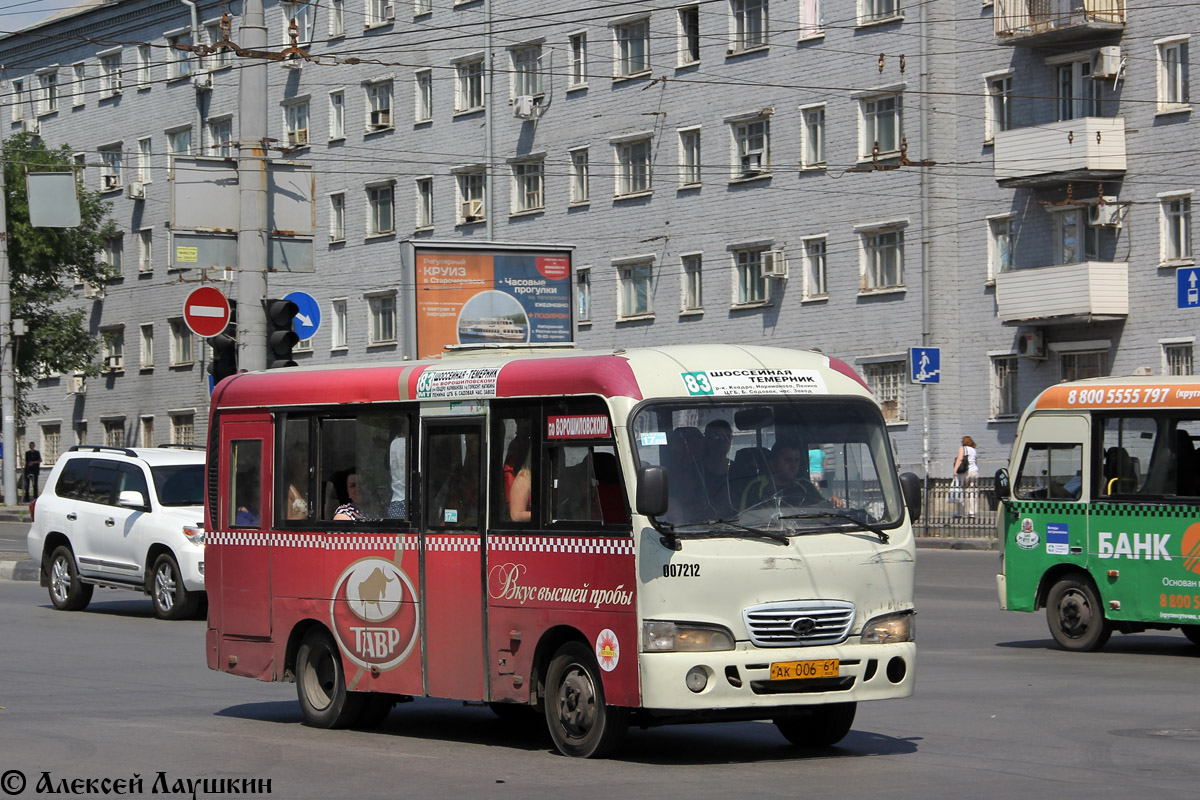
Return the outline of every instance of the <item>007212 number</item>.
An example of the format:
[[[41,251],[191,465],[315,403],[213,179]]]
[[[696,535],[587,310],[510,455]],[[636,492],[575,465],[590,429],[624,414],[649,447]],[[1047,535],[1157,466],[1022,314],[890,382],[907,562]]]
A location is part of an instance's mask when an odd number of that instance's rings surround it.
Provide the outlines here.
[[[698,577],[700,573],[700,564],[681,564],[669,563],[663,565],[662,573],[664,577],[672,578],[675,577]]]

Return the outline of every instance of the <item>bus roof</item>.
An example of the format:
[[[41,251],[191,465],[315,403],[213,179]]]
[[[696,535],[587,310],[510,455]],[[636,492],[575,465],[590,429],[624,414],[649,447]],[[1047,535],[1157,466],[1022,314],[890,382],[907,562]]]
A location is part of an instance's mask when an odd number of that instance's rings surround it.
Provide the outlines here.
[[[1200,408],[1200,379],[1195,376],[1133,376],[1098,378],[1065,382],[1050,387],[1040,393],[1027,410],[1027,414],[1035,410],[1101,410],[1130,409],[1149,410],[1165,408]]]
[[[389,364],[302,367],[238,374],[223,381],[213,393],[213,408],[379,402],[409,400],[445,400],[501,397],[595,395],[639,400],[650,397],[828,394],[871,396],[868,389],[856,372],[840,360],[816,352],[777,348],[718,344],[598,351],[519,348],[452,351],[437,359]]]

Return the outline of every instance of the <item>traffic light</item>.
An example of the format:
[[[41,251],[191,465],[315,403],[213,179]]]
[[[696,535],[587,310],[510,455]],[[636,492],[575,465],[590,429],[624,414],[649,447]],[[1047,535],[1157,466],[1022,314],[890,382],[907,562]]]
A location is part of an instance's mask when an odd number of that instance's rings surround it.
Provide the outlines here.
[[[207,340],[212,350],[212,355],[208,368],[215,385],[225,378],[238,373],[238,360],[236,327],[236,301],[230,301],[230,315],[228,324],[223,332]]]
[[[285,299],[268,299],[263,301],[267,324],[267,369],[297,366],[297,362],[292,359],[292,350],[299,341],[299,337],[293,327],[293,320],[299,310],[296,303]]]

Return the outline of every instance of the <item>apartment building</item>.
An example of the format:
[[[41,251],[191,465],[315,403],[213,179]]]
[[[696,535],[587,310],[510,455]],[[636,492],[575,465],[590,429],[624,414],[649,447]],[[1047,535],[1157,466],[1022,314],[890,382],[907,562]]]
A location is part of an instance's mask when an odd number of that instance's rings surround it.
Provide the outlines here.
[[[1111,374],[1191,373],[1197,308],[1177,307],[1178,269],[1194,265],[1192,219],[1197,134],[1188,93],[1189,39],[1200,12],[1127,0],[792,0],[612,3],[595,6],[492,0],[327,0],[266,5],[271,49],[295,43],[312,57],[269,64],[269,123],[275,158],[314,165],[318,224],[312,273],[271,273],[270,296],[303,289],[320,301],[325,322],[296,358],[302,363],[396,360],[402,348],[400,241],[555,242],[574,245],[576,341],[592,349],[712,341],[820,349],[857,367],[884,405],[901,467],[945,476],[963,433],[978,441],[985,474],[1006,460],[1020,410],[1039,390],[1062,379]],[[104,191],[123,234],[105,250],[123,277],[102,292],[79,286],[70,302],[86,308],[108,365],[99,380],[58,375],[39,382],[35,399],[50,410],[23,425],[47,457],[76,442],[142,444],[204,440],[210,349],[182,324],[182,300],[196,285],[214,284],[236,298],[236,271],[175,262],[168,176],[173,155],[237,153],[239,56],[227,51],[201,58],[169,45],[222,41],[221,4],[123,0],[83,5],[1,41],[4,132],[33,129],[51,146],[69,143],[90,187]],[[909,382],[908,348],[941,347],[941,382],[925,387]]]

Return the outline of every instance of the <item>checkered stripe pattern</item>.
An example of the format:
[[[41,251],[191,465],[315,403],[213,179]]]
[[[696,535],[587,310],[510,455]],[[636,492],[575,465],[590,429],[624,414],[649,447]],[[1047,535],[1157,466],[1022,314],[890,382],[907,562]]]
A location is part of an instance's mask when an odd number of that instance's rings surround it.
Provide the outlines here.
[[[545,552],[583,554],[632,555],[634,551],[633,539],[598,537],[547,537],[525,536],[503,536],[489,538],[489,550],[497,552]]]
[[[1159,505],[1153,506],[1128,504],[1122,505],[1097,504],[1090,507],[1089,513],[1094,516],[1150,517],[1159,518],[1193,518],[1200,517],[1200,507],[1194,506],[1165,506]]]
[[[414,535],[343,535],[323,533],[293,533],[271,534],[254,531],[217,531],[209,534],[208,543],[215,545],[244,546],[265,546],[302,549],[315,549],[341,551],[346,550],[375,550],[393,552],[400,550],[417,550],[418,538]]]
[[[257,531],[216,531],[207,533],[206,539],[207,543],[214,545],[253,546],[269,546],[273,537],[268,534]]]
[[[479,536],[429,535],[426,539],[426,552],[479,552]]]

